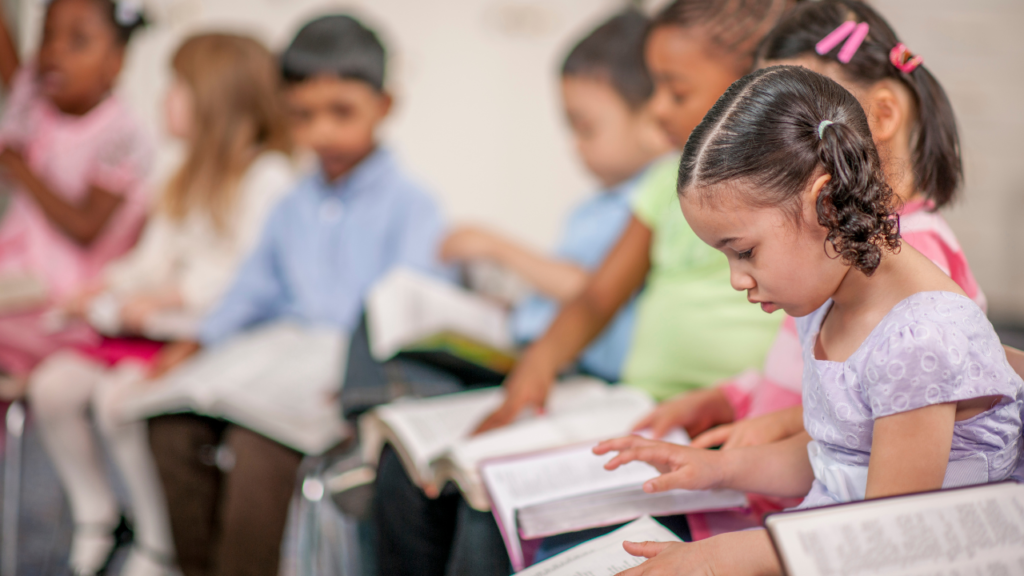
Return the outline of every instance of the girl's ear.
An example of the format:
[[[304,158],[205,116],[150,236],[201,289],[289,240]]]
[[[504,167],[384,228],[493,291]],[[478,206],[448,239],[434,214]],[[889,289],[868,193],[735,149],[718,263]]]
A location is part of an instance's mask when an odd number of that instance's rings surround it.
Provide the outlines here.
[[[803,209],[805,222],[814,225],[818,225],[817,206],[818,199],[821,194],[824,187],[832,178],[830,174],[824,173],[816,178],[804,194],[803,201]]]
[[[906,112],[903,100],[897,90],[890,82],[883,81],[878,83],[868,91],[864,108],[867,116],[872,135],[877,143],[889,143],[900,133],[906,118]]]

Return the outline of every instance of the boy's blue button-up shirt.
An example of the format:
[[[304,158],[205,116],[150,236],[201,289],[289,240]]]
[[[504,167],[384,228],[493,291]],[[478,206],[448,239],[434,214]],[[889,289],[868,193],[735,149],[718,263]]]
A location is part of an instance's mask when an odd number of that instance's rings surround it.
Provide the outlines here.
[[[580,204],[571,214],[563,231],[562,239],[556,251],[557,257],[591,271],[599,267],[612,247],[616,244],[629,221],[631,214],[630,200],[646,170],[627,181],[597,194]],[[635,298],[624,306],[602,333],[579,357],[580,368],[610,381],[617,381],[631,340],[635,313]],[[514,338],[521,343],[531,342],[544,333],[559,311],[558,302],[539,295],[531,295],[513,310],[512,327]]]
[[[392,268],[399,265],[430,272],[437,271],[436,256],[444,226],[441,212],[428,192],[403,174],[389,151],[379,148],[339,181],[329,184],[319,172],[306,178],[276,206],[269,217],[256,248],[242,266],[232,286],[204,322],[199,335],[203,346],[215,345],[249,327],[266,321],[287,318],[311,324],[331,326],[349,333],[357,326],[368,290]]]

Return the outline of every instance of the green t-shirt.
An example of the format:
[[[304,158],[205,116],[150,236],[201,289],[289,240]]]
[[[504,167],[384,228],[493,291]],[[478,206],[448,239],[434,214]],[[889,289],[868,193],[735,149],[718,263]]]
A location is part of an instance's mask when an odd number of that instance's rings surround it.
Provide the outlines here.
[[[750,368],[760,368],[783,319],[783,314],[769,315],[747,301],[745,293],[731,288],[728,262],[725,255],[702,242],[691,229],[682,214],[676,195],[678,159],[674,157],[652,168],[633,200],[633,212],[637,219],[652,230],[651,267],[639,298],[633,336],[623,371],[623,382],[641,388],[660,400],[694,388],[705,387]]]

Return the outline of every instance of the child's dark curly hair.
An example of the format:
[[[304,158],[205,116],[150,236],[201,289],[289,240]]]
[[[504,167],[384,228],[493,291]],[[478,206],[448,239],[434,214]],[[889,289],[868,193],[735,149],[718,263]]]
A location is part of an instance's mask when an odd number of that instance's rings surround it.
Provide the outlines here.
[[[856,99],[836,82],[801,67],[777,66],[756,71],[735,82],[693,131],[684,149],[680,167],[678,189],[680,195],[698,194],[702,202],[715,202],[719,193],[739,193],[729,183],[742,181],[744,200],[759,206],[778,206],[799,215],[801,196],[814,180],[825,173],[831,177],[818,194],[816,210],[819,223],[828,230],[827,241],[844,262],[870,276],[881,262],[883,251],[899,250],[898,200],[886,181],[864,112]]]

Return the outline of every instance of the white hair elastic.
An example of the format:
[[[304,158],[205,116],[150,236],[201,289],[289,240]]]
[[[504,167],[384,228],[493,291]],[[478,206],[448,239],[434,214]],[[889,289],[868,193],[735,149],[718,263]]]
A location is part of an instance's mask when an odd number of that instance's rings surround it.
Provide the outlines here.
[[[819,139],[823,139],[824,130],[828,126],[834,124],[834,122],[830,120],[823,120],[818,126],[817,130],[819,137]]]

